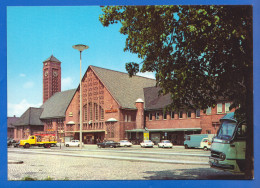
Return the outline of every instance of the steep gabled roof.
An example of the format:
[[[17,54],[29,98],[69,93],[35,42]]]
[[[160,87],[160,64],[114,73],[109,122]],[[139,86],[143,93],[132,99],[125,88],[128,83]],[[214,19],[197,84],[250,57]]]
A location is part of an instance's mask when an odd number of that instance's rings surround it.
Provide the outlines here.
[[[136,108],[135,105],[135,101],[139,98],[143,99],[144,101],[144,95],[143,88],[148,87],[155,86],[156,82],[156,80],[139,76],[135,76],[131,77],[126,73],[116,71],[102,68],[94,66],[90,66],[94,72],[98,77],[100,80],[109,91],[113,97],[119,104],[121,107],[126,108]]]
[[[18,126],[31,125],[43,125],[42,121],[40,120],[40,116],[43,110],[42,108],[37,108],[31,107],[27,109],[17,121],[13,123],[14,126]]]
[[[20,119],[18,118],[20,117],[14,117],[16,116],[12,117],[7,117],[7,122],[8,128],[13,128],[14,127],[13,124]]]
[[[52,55],[44,61],[43,62],[51,61],[54,62],[60,62],[61,63],[59,60]]]
[[[157,109],[161,109],[163,108],[172,102],[170,95],[171,94],[164,95],[160,95],[160,97],[158,93],[160,89],[159,87],[147,87],[149,88],[144,88],[145,104],[145,109],[148,110]]]
[[[44,109],[40,117],[40,119],[45,119],[58,118],[65,117],[66,110],[69,104],[73,97],[76,90],[77,89],[72,89],[70,90],[65,91],[61,92],[58,92],[56,93],[45,102],[45,103],[40,107]]]

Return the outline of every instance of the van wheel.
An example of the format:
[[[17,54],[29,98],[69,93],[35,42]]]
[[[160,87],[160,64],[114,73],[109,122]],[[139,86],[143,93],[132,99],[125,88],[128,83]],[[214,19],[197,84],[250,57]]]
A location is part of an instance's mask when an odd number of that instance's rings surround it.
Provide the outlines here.
[[[25,148],[30,148],[30,144],[26,143],[25,146]]]
[[[189,149],[188,145],[185,145],[185,149]]]
[[[208,148],[206,146],[203,148],[205,152],[206,150],[207,152]]]

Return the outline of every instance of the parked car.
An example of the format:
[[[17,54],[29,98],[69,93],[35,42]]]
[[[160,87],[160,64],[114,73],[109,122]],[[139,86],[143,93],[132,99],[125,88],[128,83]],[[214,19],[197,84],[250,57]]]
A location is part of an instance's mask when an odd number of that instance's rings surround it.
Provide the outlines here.
[[[69,142],[65,142],[65,146],[67,147],[74,146],[79,147],[80,145],[80,141],[78,140],[72,140]],[[83,146],[83,143],[82,144]]]
[[[13,143],[13,146],[18,148],[20,145],[20,141],[19,141],[15,143]]]
[[[168,140],[163,140],[159,143],[158,144],[158,148],[172,148],[173,146],[173,144]]]
[[[9,138],[7,140],[7,146],[11,146],[15,143],[17,142],[13,139]]]
[[[153,147],[154,145],[154,143],[150,140],[145,140],[139,144],[141,145],[139,146],[144,147]]]
[[[131,147],[132,145],[132,143],[127,140],[122,140],[119,142],[121,147]]]
[[[115,148],[120,146],[120,144],[121,143],[110,140],[107,140],[109,141],[104,141],[101,143],[97,143],[97,146],[100,148],[111,147]]]

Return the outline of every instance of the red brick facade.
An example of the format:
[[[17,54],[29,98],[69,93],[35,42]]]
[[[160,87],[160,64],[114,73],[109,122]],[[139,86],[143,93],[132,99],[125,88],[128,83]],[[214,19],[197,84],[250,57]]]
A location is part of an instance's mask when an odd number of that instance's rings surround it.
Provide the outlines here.
[[[173,112],[168,112],[164,113],[162,109],[152,109],[146,110],[144,100],[139,98],[129,102],[136,105],[130,108],[122,107],[112,94],[107,85],[105,85],[96,73],[94,69],[90,66],[86,72],[82,79],[82,107],[81,111],[83,123],[82,132],[82,139],[85,144],[93,144],[105,140],[111,140],[118,141],[123,139],[127,139],[138,143],[143,140],[143,132],[149,132],[149,138],[157,143],[162,139],[169,139],[175,144],[183,144],[185,134],[192,134],[196,133],[207,134],[216,134],[220,123],[219,119],[224,116],[227,111],[229,106],[224,102],[220,103],[215,107],[205,113],[201,110],[181,111],[177,113]],[[25,138],[36,131],[56,132],[58,137],[65,141],[69,139],[79,139],[79,129],[80,131],[79,114],[80,103],[79,94],[79,86],[67,107],[64,117],[45,119],[40,120],[44,123],[44,128],[40,126],[35,131],[33,127],[25,126],[17,127],[14,134],[16,138]],[[60,62],[45,61],[43,69],[43,97],[45,101],[55,93],[61,90],[61,75]],[[125,97],[128,98],[128,93],[125,93]],[[115,91],[120,92],[123,90]]]

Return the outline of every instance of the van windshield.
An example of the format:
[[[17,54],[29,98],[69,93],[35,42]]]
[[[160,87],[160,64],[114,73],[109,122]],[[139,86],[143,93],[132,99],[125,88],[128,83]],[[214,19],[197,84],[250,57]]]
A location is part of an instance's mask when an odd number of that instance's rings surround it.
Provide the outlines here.
[[[236,123],[234,122],[228,121],[224,121],[221,126],[218,132],[217,137],[217,138],[225,140],[230,140],[232,137],[234,133],[236,127]]]

